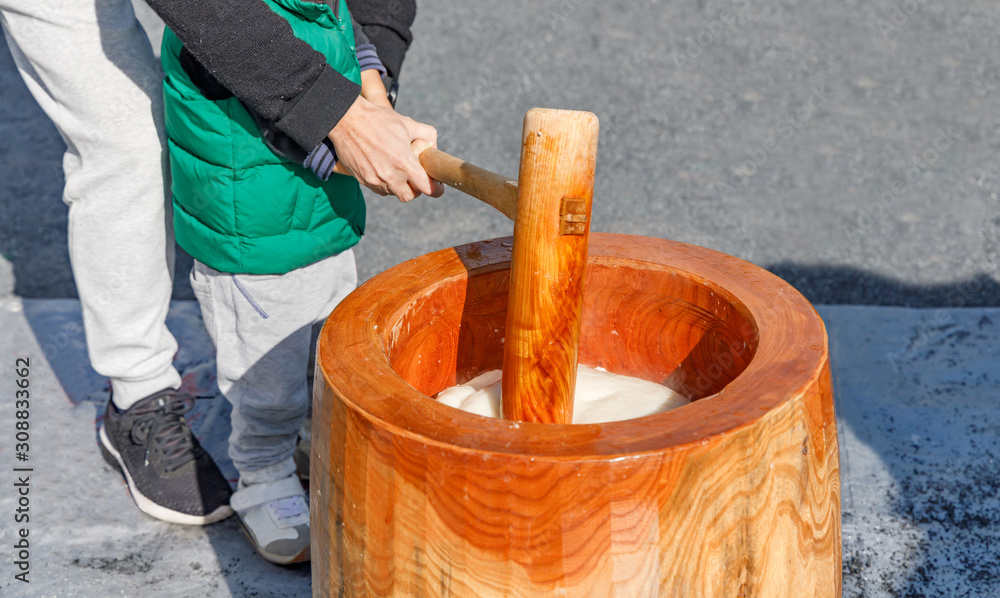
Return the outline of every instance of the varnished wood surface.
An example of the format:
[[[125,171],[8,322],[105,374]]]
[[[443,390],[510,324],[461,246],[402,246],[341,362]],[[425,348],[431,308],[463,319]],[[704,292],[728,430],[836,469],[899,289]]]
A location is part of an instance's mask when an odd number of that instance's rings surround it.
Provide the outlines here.
[[[667,380],[697,401],[671,412],[628,421],[586,425],[518,423],[479,417],[437,403],[427,396],[502,363],[511,239],[485,241],[427,255],[395,267],[364,284],[335,310],[320,338],[313,432],[313,588],[317,596],[550,596],[840,596],[840,523],[837,442],[825,331],[813,308],[785,282],[750,264],[709,250],[674,242],[623,235],[595,234],[591,237],[579,362],[657,381]]]
[[[518,182],[518,198],[512,250],[502,378],[502,415],[505,419],[525,422],[566,424],[572,421],[583,293],[598,137],[598,119],[593,113],[535,108],[526,113],[522,134],[522,149]],[[575,205],[582,222],[565,222],[569,204]],[[567,223],[576,226],[572,233],[567,231]]]
[[[515,220],[518,190],[517,181],[492,172],[472,164],[434,148],[426,148],[419,154],[419,159],[426,172],[434,179],[472,196],[495,208],[511,220]]]

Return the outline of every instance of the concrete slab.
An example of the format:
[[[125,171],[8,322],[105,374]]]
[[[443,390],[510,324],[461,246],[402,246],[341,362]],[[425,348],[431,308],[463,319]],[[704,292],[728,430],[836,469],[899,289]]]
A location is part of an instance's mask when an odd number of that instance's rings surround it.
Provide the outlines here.
[[[844,597],[1000,596],[1000,341],[1000,308],[922,309],[820,305],[830,338],[841,447],[844,567]],[[141,595],[149,597],[309,596],[309,567],[285,568],[270,565],[254,554],[233,520],[202,528],[181,527],[152,520],[135,509],[118,475],[102,461],[94,438],[107,396],[107,383],[88,366],[78,304],[72,300],[11,300],[0,301],[0,351],[5,391],[12,398],[14,362],[21,357],[30,359],[30,448],[27,461],[18,461],[11,440],[15,419],[10,406],[0,412],[4,441],[0,448],[0,515],[10,523],[18,505],[15,485],[19,475],[30,475],[30,585],[17,581],[14,547],[21,524],[5,524],[0,532],[0,595],[29,597]],[[215,395],[213,351],[194,302],[174,302],[168,322],[181,347],[176,359],[189,393]],[[227,403],[221,399],[200,401],[190,417],[192,428],[230,477],[236,476],[224,448],[229,429]],[[13,472],[25,465],[31,472]]]
[[[31,396],[29,461],[17,462],[12,439],[15,419],[12,408],[5,408],[0,418],[4,441],[0,449],[0,513],[10,522],[17,505],[13,484],[22,473],[12,467],[30,466],[30,520],[31,584],[15,581],[12,550],[20,524],[4,524],[0,537],[0,596],[151,596],[155,597],[204,596],[308,596],[311,592],[309,567],[280,568],[258,558],[233,519],[203,528],[164,524],[137,511],[120,476],[105,463],[96,445],[96,433],[108,396],[108,384],[88,364],[78,301],[72,300],[10,300],[0,304],[0,359],[4,359],[4,388],[13,389],[12,368],[17,357],[29,358]],[[195,395],[215,395],[214,354],[195,302],[178,302],[172,307],[168,324],[181,345],[175,361],[182,373],[185,390]],[[189,417],[192,429],[234,483],[237,475],[225,451],[230,427],[226,400],[199,400]],[[3,404],[13,408],[13,390]]]
[[[938,310],[821,306],[819,310],[827,324],[830,339],[841,448],[844,567],[844,595],[848,597],[875,596],[1000,596],[1000,364],[1000,311],[993,309]]]

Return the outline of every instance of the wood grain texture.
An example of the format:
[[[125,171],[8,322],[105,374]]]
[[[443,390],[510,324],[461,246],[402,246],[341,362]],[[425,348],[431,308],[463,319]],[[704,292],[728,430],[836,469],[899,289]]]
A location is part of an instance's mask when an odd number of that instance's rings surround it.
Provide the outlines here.
[[[502,363],[507,294],[510,284],[510,239],[485,241],[421,256],[373,278],[348,297],[331,316],[319,339],[312,447],[313,587],[315,596],[503,596],[838,597],[841,588],[840,493],[836,427],[825,328],[812,307],[791,286],[754,265],[706,249],[675,242],[624,235],[593,234],[590,242],[579,362],[655,381],[667,380],[696,400],[676,410],[633,420],[587,425],[521,423],[480,417],[439,404],[428,396]]]
[[[516,181],[474,165],[434,148],[427,148],[420,153],[419,159],[426,172],[434,179],[472,196],[497,209],[511,220],[515,220],[518,189]]]
[[[593,113],[535,108],[529,111],[524,120],[508,304],[503,365],[501,413],[505,419],[528,422],[565,424],[572,421],[583,292],[598,136],[598,119]],[[568,235],[565,224],[571,224],[581,232]],[[565,222],[569,215],[581,216],[583,221]],[[570,214],[567,207],[570,203],[577,208]]]

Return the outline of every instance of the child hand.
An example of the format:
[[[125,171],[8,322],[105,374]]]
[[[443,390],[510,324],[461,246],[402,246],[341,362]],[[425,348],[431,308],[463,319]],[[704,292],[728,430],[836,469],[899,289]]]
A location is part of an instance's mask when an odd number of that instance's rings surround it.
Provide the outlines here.
[[[361,72],[361,96],[370,102],[374,104],[392,109],[392,106],[387,97],[387,91],[382,81],[380,71],[373,69],[369,69]]]

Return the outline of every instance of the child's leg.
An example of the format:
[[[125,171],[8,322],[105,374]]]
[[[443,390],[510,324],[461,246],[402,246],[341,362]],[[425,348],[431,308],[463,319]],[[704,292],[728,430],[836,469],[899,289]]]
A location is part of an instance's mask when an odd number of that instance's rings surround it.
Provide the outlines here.
[[[245,485],[272,482],[290,476],[295,470],[293,455],[301,425],[310,401],[307,391],[307,371],[312,367],[309,358],[312,325],[326,318],[339,301],[355,287],[357,278],[353,252],[348,251],[282,275],[237,275],[222,273],[196,262],[191,277],[192,286],[201,306],[205,323],[217,349],[218,387],[233,406],[229,453]]]
[[[304,419],[299,441],[293,457],[296,463],[297,475],[304,480],[309,479],[309,466],[311,447],[311,425],[314,390],[315,366],[316,351],[318,338],[322,328],[322,321],[313,325],[310,343],[309,367],[307,371],[307,392],[310,399],[308,403],[307,413]]]

